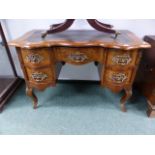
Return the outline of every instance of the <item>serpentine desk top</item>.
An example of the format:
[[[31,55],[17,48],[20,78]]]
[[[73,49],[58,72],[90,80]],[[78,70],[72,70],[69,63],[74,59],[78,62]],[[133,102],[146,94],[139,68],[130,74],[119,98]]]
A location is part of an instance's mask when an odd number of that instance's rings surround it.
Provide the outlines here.
[[[98,46],[108,48],[113,48],[117,49],[128,50],[142,48],[150,48],[149,44],[140,39],[131,32],[127,30],[119,30],[120,34],[115,39],[113,34],[109,34],[101,32],[94,30],[69,30],[62,32],[48,35],[44,38],[41,37],[42,33],[46,31],[44,30],[32,30],[21,37],[17,39],[10,42],[9,41],[9,45],[15,46],[17,47],[30,49],[42,47],[61,46],[68,46],[77,47],[82,46],[80,47],[89,46]]]

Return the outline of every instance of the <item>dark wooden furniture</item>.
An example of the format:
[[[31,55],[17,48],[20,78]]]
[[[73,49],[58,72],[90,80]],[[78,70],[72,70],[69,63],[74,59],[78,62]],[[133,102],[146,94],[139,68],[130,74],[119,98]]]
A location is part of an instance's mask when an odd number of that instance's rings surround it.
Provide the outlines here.
[[[127,100],[131,97],[132,93],[132,86],[138,66],[141,56],[141,49],[150,48],[150,45],[136,37],[133,33],[123,30],[117,31],[121,34],[119,34],[116,39],[113,34],[109,34],[93,30],[70,30],[58,33],[55,33],[42,38],[42,34],[46,31],[44,30],[34,30],[29,32],[20,38],[10,42],[9,45],[16,47],[18,53],[19,59],[24,75],[27,87],[26,86],[26,91],[27,95],[31,97],[33,101],[34,108],[38,107],[37,106],[37,98],[32,90],[35,88],[39,90],[43,90],[50,86],[55,86],[63,63],[69,63],[75,65],[82,65],[91,62],[96,62],[100,76],[101,86],[110,88],[113,92],[119,92],[124,89],[125,95],[121,99],[121,107],[122,111],[126,111],[125,104]]]
[[[148,110],[147,113],[149,117],[155,117],[155,36],[146,36],[145,35],[144,40],[150,44],[151,44],[151,48],[143,51],[143,55],[142,60],[140,64],[140,65],[136,79],[136,86],[140,91],[147,99],[148,106]]]
[[[87,21],[91,27],[92,27],[98,31],[112,34],[115,34],[115,39],[118,35],[120,33],[115,30],[111,28],[113,28],[113,26],[112,25],[106,24],[99,21],[95,19],[87,19]],[[75,19],[66,19],[65,22],[57,24],[51,25],[49,30],[45,31],[42,35],[43,38],[47,36],[46,35],[55,33],[62,32],[66,30],[74,23]]]
[[[10,51],[6,40],[5,35],[3,31],[1,23],[0,24],[0,36],[2,40],[0,47],[1,46],[3,46],[8,57],[9,62],[8,67],[10,63],[11,67],[11,68],[13,72],[13,75],[12,76],[8,76],[0,75],[0,111],[1,113],[4,106],[7,102],[7,101],[15,91],[21,82],[22,81],[17,75],[15,68],[14,63],[12,59]],[[2,57],[1,56],[0,61],[4,58]],[[7,61],[6,64],[7,66]]]

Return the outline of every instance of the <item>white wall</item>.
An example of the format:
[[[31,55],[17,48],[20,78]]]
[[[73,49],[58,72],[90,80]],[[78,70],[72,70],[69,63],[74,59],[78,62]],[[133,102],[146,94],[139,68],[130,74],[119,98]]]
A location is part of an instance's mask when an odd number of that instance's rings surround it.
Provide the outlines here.
[[[23,19],[13,19],[9,20],[6,20],[7,29],[8,29],[11,39],[15,39],[15,38],[19,37],[28,31],[32,30],[33,29],[48,29],[49,27],[49,25],[51,25],[55,23],[63,22],[65,20],[44,20],[46,19],[40,20],[36,19],[38,20],[33,19],[29,20]],[[140,37],[142,37],[147,34],[155,34],[155,20],[148,19],[140,20],[136,19],[138,20],[109,20],[105,19],[107,20],[101,20],[99,21],[104,21],[105,23],[109,23],[113,25],[117,29],[127,29],[133,32]],[[87,23],[85,20],[81,19],[78,20],[77,19],[70,29],[92,29]]]
[[[6,28],[8,32],[9,36],[10,39],[14,39],[33,29],[48,29],[50,24],[58,23],[63,21],[65,20],[44,20],[46,19],[40,20],[29,20],[17,19],[19,20],[14,19],[8,20],[10,19],[6,20],[5,19],[6,24]],[[142,39],[144,35],[154,35],[155,33],[155,20],[151,20],[145,19],[147,20],[100,20],[111,24],[117,29],[127,29],[133,32]],[[98,74],[97,70],[93,64],[91,64],[93,63],[82,66],[75,66],[69,65],[67,64],[63,69],[60,76],[60,79],[72,79],[99,80]],[[85,20],[77,20],[76,21],[70,29],[92,29],[87,23]],[[22,76],[18,61],[17,56],[12,47],[11,49],[12,53],[18,72],[19,75]]]
[[[4,47],[1,43],[0,46],[0,76],[13,76],[13,72],[9,61],[5,47],[5,45]],[[7,32],[5,28],[5,24],[4,24],[3,20],[0,20],[3,30],[5,34],[6,38],[9,38],[6,36],[8,36]],[[2,44],[2,39],[0,35],[0,41]]]

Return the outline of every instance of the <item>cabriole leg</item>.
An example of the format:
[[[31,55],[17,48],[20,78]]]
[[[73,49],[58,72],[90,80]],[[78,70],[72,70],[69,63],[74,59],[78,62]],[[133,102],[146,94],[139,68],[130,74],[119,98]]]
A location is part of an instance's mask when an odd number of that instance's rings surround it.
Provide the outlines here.
[[[132,88],[130,89],[124,89],[125,91],[125,95],[122,97],[120,103],[121,101],[121,110],[124,112],[128,111],[126,110],[126,106],[125,105],[127,101],[132,95]]]
[[[33,91],[33,88],[26,86],[26,95],[30,97],[31,97],[31,98],[33,101],[33,108],[36,109],[37,108],[38,100],[36,96]]]

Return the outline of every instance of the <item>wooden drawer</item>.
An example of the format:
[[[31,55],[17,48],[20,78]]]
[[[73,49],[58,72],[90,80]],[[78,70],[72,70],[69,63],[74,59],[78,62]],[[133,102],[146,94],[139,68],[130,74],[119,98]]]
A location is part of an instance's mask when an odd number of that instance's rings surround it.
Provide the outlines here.
[[[88,63],[92,61],[97,61],[102,62],[103,60],[103,50],[105,49],[98,47],[78,47],[80,48],[72,47],[57,47],[53,50],[55,51],[55,56],[57,61],[63,61],[73,64],[83,64]]]
[[[111,49],[109,50],[108,50],[107,65],[107,66],[114,65],[120,67],[124,66],[123,67],[135,66],[137,58],[137,54],[138,54],[137,50],[132,50],[128,51],[118,50]]]
[[[126,71],[120,71],[106,70],[105,73],[105,78],[104,80],[109,83],[112,84],[120,85],[124,84],[122,85],[126,84],[129,84],[131,82],[132,74],[133,71],[132,70]]]
[[[40,66],[49,65],[50,63],[50,48],[37,48],[39,49],[34,49],[30,50],[26,49],[22,49],[22,58],[25,64],[31,66]]]
[[[54,74],[53,76],[51,68],[39,69],[31,69],[27,68],[26,71],[27,71],[28,79],[30,82],[41,84],[39,83],[48,83],[53,81],[54,79]]]

